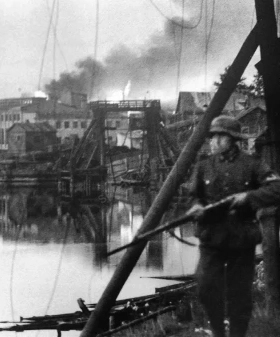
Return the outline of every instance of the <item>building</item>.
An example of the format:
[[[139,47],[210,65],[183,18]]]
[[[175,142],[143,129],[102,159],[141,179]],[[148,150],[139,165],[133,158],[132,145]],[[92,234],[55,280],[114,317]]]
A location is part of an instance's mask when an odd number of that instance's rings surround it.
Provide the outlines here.
[[[2,99],[0,101],[0,150],[8,150],[7,137],[7,130],[15,123],[23,123],[27,122],[34,123],[36,119],[36,112],[46,99],[37,97],[28,97],[24,98],[20,98]],[[37,108],[32,111],[26,111],[25,113],[24,107],[31,105]]]
[[[16,123],[7,130],[7,134],[8,152],[11,155],[23,155],[29,152],[38,151],[43,151],[47,152],[48,148],[53,146],[57,144],[56,130],[47,123],[30,123]]]
[[[170,124],[181,121],[186,120],[197,120],[204,112],[211,101],[215,93],[209,92],[180,92],[179,95],[175,113],[173,116],[169,116],[168,124]]]
[[[46,122],[56,129],[56,136],[62,143],[72,137],[76,137],[81,138],[92,119],[92,115],[86,102],[86,95],[64,91],[61,100],[53,100],[42,97],[13,98],[0,100],[0,150],[8,151],[7,130],[15,123],[23,123],[27,122],[34,123],[42,123]]]
[[[112,146],[125,146],[129,148],[135,148],[139,149],[142,148],[143,130],[144,126],[143,122],[144,118],[144,113],[141,111],[117,111],[113,112],[107,112],[105,122],[105,142]]]
[[[251,153],[255,151],[255,142],[258,137],[264,132],[267,126],[267,116],[266,111],[262,108],[258,106],[243,110],[236,117],[242,124],[242,133],[247,135],[248,139],[243,141],[242,142],[242,148],[247,151]]]
[[[60,100],[56,100],[46,99],[39,106],[35,104],[26,105],[21,109],[25,115],[35,113],[36,115],[35,122],[46,122],[56,129],[58,140],[62,143],[73,137],[81,138],[92,120],[92,114],[87,104],[85,104],[85,95],[72,95],[69,92],[69,97],[64,92],[64,102],[68,102],[69,104],[64,103]],[[73,98],[73,101],[69,98]]]

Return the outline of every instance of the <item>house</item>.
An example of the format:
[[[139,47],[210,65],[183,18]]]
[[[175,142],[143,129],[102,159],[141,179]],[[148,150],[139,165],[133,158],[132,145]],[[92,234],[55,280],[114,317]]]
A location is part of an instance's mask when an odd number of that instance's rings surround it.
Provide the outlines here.
[[[239,113],[236,117],[242,124],[242,133],[247,135],[248,139],[242,141],[242,148],[247,151],[251,153],[255,151],[255,142],[258,137],[263,133],[267,126],[267,115],[265,110],[261,106],[252,107],[244,110]]]
[[[16,98],[0,99],[0,150],[7,150],[8,147],[7,142],[7,130],[15,123],[35,122],[36,116],[36,111],[38,111],[38,107],[46,100],[45,98],[33,97],[26,97],[24,98]],[[24,111],[24,107],[28,106],[32,105],[36,107],[33,111]]]
[[[210,102],[214,95],[214,93],[210,92],[180,92],[179,95],[175,113],[174,115],[169,117],[169,123],[172,123],[184,120],[188,120],[195,119],[203,114]]]
[[[92,114],[87,104],[85,104],[85,97],[81,93],[80,97],[78,94],[72,96],[69,94],[69,105],[59,100],[45,99],[40,105],[32,104],[21,107],[24,114],[36,113],[35,121],[41,123],[46,122],[54,128],[56,129],[57,134],[57,138],[63,143],[70,138],[75,137],[81,138],[92,120]],[[64,96],[64,101],[68,101]],[[71,96],[74,100],[70,100]]]
[[[54,128],[56,129],[56,136],[62,143],[72,137],[76,137],[81,138],[92,119],[92,115],[86,102],[86,95],[74,93],[64,91],[62,101],[48,99],[44,97],[8,98],[10,99],[0,99],[0,150],[8,151],[7,130],[15,123],[23,123],[27,122],[34,123],[42,123],[46,122]]]
[[[7,130],[8,153],[12,155],[23,155],[29,152],[36,151],[47,151],[49,147],[57,144],[56,130],[47,123],[16,123]]]

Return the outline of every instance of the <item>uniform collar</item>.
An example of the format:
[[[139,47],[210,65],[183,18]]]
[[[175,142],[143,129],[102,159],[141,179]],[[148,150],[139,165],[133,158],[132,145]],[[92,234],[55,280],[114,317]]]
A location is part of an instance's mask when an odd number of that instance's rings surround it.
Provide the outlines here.
[[[225,151],[218,155],[219,161],[221,162],[225,162],[225,161],[229,162],[233,162],[239,153],[240,152],[239,148],[235,143],[234,145]]]

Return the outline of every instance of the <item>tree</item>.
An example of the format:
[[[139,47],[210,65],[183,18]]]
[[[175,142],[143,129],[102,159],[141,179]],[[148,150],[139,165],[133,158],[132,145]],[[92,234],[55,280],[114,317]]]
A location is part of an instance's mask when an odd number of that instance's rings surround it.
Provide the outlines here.
[[[253,82],[250,84],[245,84],[246,78],[242,76],[236,87],[235,92],[239,93],[256,98],[263,98],[264,96],[264,90],[263,79],[259,72],[257,72],[254,76]],[[218,82],[214,82],[214,86],[216,86],[216,88],[219,88],[228,71],[230,66],[228,66],[224,69],[224,73],[220,74],[220,81]]]
[[[242,76],[236,87],[235,92],[247,94],[252,90],[252,85],[250,85],[248,86],[245,82],[246,78]],[[224,70],[224,73],[220,74],[220,81],[218,82],[214,82],[214,87],[215,85],[217,89],[219,88],[227,73],[230,67],[231,66],[227,66]]]
[[[263,78],[262,76],[258,71],[257,74],[254,75],[253,85],[253,95],[256,97],[260,98],[264,98],[264,89]]]

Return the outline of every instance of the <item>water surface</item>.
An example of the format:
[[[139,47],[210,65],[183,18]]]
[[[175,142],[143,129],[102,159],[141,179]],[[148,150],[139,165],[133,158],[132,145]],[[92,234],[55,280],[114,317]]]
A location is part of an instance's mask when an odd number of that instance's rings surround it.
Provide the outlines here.
[[[112,188],[104,190],[97,198],[77,198],[73,200],[62,200],[54,189],[19,188],[8,190],[3,189],[0,196],[0,221],[1,225],[0,242],[1,257],[0,262],[1,275],[0,280],[0,320],[18,321],[20,317],[68,313],[80,310],[76,299],[81,298],[87,303],[97,302],[121,259],[123,252],[107,257],[107,252],[131,241],[142,222],[143,218],[151,203],[152,197],[147,190]],[[165,286],[175,282],[148,278],[149,276],[193,274],[198,257],[197,249],[183,244],[164,233],[149,242],[132,273],[121,291],[119,298],[125,298],[153,293],[156,287]],[[20,331],[19,336],[57,336],[57,331]],[[175,231],[184,238],[192,235],[192,227],[189,225]],[[80,331],[62,332],[62,336],[80,336]],[[14,332],[0,332],[4,336],[16,336]]]

